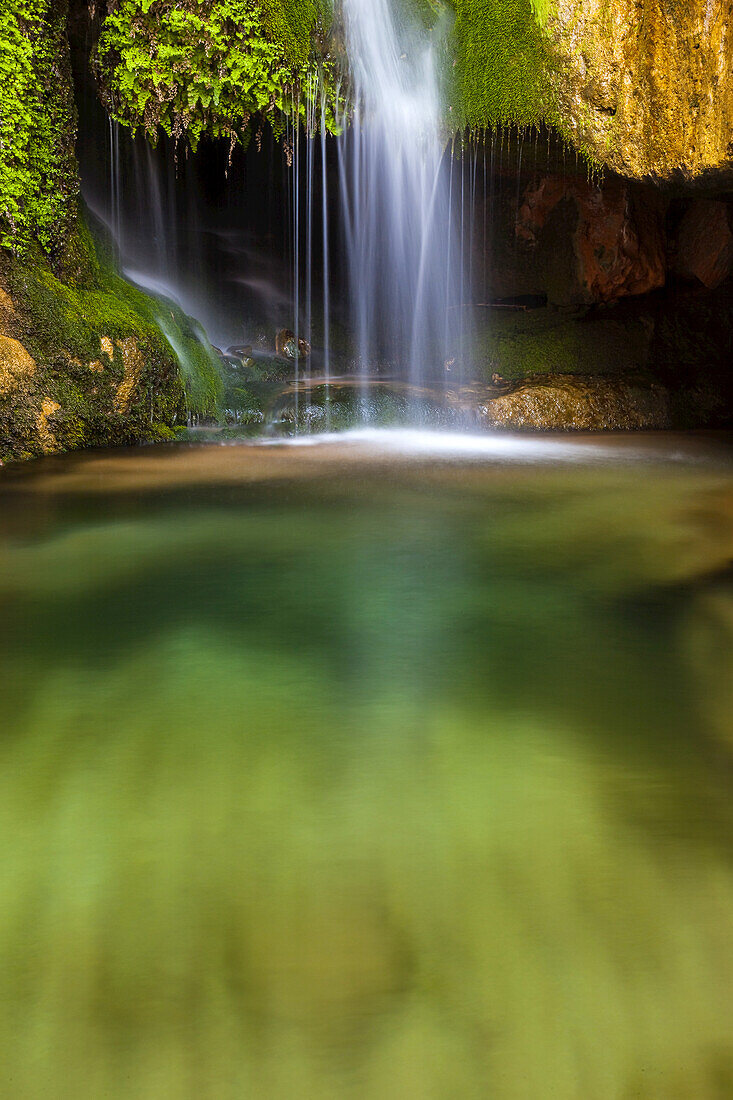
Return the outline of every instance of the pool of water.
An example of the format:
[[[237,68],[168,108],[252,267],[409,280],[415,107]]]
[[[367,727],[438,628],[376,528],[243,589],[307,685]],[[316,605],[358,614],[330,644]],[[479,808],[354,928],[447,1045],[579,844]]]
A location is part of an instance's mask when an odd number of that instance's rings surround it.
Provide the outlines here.
[[[0,471],[0,1043],[0,1095],[11,1097],[255,1100],[598,1100],[731,1098],[733,1085],[733,464],[726,440],[647,436],[572,441],[382,433],[288,445],[190,446],[71,456]]]

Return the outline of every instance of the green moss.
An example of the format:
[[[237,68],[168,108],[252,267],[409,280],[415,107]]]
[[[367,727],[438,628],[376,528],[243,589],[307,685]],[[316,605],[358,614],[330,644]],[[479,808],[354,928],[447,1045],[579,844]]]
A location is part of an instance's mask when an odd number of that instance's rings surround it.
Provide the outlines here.
[[[537,18],[546,18],[549,0],[455,0],[456,17],[453,35],[456,62],[452,102],[452,114],[457,127],[481,128],[509,123],[523,126],[537,124],[548,119],[554,110],[550,79],[551,58]]]
[[[220,361],[210,344],[203,329],[197,321],[187,315],[170,299],[150,299],[143,295],[148,301],[149,315],[157,330],[162,333],[177,359],[186,395],[187,412],[195,416],[219,416],[224,394],[224,384]]]
[[[473,357],[477,376],[489,380],[494,372],[509,381],[515,381],[528,376],[550,374],[608,375],[645,369],[650,359],[650,331],[641,319],[625,320],[588,315],[582,310],[575,313],[564,313],[549,308],[523,312],[482,311],[472,322],[467,318],[466,324],[473,327]]]
[[[312,50],[314,33],[325,33],[330,26],[332,15],[332,0],[260,0],[262,24],[267,37],[270,41],[279,45],[288,61],[297,66],[307,66]]]
[[[76,274],[60,280],[39,255],[13,263],[9,280],[12,294],[22,314],[29,319],[25,344],[33,357],[46,360],[63,349],[70,357],[88,361],[99,356],[101,334],[113,340],[134,336],[146,350],[153,364],[168,378],[180,373],[186,407],[189,412],[202,415],[215,414],[219,408],[222,387],[217,358],[200,327],[172,301],[152,297],[121,277],[115,267],[110,245],[103,236],[96,240],[81,217],[69,248]],[[174,386],[179,400],[181,386]]]
[[[3,0],[0,10],[0,245],[22,255],[35,240],[49,256],[60,249],[73,223],[78,183],[74,155],[75,117],[66,32],[66,0]]]
[[[187,0],[120,0],[103,24],[96,52],[96,65],[109,111],[114,118],[135,130],[141,129],[155,140],[160,129],[177,138],[186,135],[194,147],[202,135],[247,141],[253,123],[259,126],[264,118],[281,134],[296,107],[305,121],[309,102],[326,88],[326,125],[336,130],[337,93],[328,62],[315,56],[311,43],[315,33],[325,31],[329,15],[322,0]]]
[[[555,13],[557,6],[557,0],[530,0],[532,10],[537,20],[541,24],[546,23],[550,16]]]

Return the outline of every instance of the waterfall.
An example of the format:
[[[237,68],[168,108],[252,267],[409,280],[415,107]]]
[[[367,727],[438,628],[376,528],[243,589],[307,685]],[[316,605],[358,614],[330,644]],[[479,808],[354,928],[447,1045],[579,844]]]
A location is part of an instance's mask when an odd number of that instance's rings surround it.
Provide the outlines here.
[[[354,103],[353,116],[340,141],[340,184],[345,246],[347,251],[351,323],[357,342],[362,374],[369,377],[385,362],[414,384],[444,374],[447,364],[459,355],[461,291],[460,232],[453,224],[451,196],[452,163],[447,166],[439,78],[434,50],[425,29],[399,21],[391,0],[342,0],[346,39],[352,74]]]
[[[467,298],[464,163],[447,137],[438,63],[430,31],[406,18],[400,0],[340,0],[350,80],[344,91],[340,138],[336,139],[337,178],[328,170],[324,99],[316,84],[308,85],[306,126],[301,126],[296,99],[286,142],[292,171],[291,208],[293,289],[291,330],[309,343],[321,344],[314,356],[294,365],[295,376],[304,387],[331,381],[330,322],[337,317],[351,344],[350,364],[356,366],[362,389],[361,418],[370,420],[372,404],[366,393],[371,379],[386,374],[416,385],[455,382],[463,359],[461,306]],[[322,263],[320,287],[314,291],[313,274],[319,259]],[[341,248],[332,269],[330,257],[335,240]],[[475,169],[470,183],[472,197],[476,186]],[[299,397],[296,386],[296,423]]]
[[[360,394],[353,413],[364,422],[374,422],[376,394],[389,391],[368,385],[374,377],[397,379],[401,404],[413,402],[405,415],[413,421],[426,400],[416,392],[426,382],[431,390],[459,381],[463,359],[464,304],[470,297],[467,279],[474,232],[471,211],[477,188],[477,153],[469,165],[446,127],[435,33],[406,17],[403,0],[340,0],[339,19],[349,70],[334,98],[342,109],[340,135],[332,138],[325,127],[333,92],[325,75],[314,68],[305,87],[295,87],[280,160],[272,134],[264,156],[254,147],[227,155],[212,143],[195,154],[164,138],[155,150],[110,122],[106,188],[94,188],[97,171],[93,148],[88,158],[86,197],[113,229],[124,271],[142,287],[175,300],[201,323],[218,347],[255,347],[255,357],[273,357],[276,333],[292,330],[295,348],[305,348],[291,363],[296,425],[330,428],[337,381],[342,393]],[[310,406],[323,409],[310,420]]]

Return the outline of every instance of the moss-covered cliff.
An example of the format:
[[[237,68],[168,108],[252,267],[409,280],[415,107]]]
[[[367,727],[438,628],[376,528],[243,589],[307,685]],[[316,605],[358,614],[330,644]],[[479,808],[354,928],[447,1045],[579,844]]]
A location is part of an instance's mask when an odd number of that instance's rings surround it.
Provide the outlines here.
[[[55,273],[36,247],[20,258],[0,253],[0,461],[86,447],[123,444],[172,438],[174,425],[185,423],[188,412],[215,414],[222,386],[214,355],[193,323],[175,304],[152,299],[117,274],[110,259],[80,221],[75,228],[76,272]],[[163,334],[163,326],[174,338],[183,363]]]
[[[221,385],[214,356],[192,324],[175,305],[152,300],[117,274],[111,247],[94,241],[79,213],[79,180],[75,155],[76,117],[66,26],[67,0],[10,0],[0,13],[0,461],[73,448],[165,438],[188,411],[207,413],[216,411]],[[161,331],[161,319],[183,353],[183,364]]]
[[[0,246],[18,254],[35,241],[48,256],[59,255],[71,233],[75,222],[78,181],[74,154],[75,114],[66,30],[67,0],[5,0],[0,7]]]
[[[550,123],[590,160],[629,177],[685,181],[733,172],[733,79],[733,15],[726,0],[398,0],[409,12],[437,24],[441,37],[448,22],[437,17],[449,12],[453,23],[446,47],[450,107],[448,124],[453,128]],[[294,92],[304,112],[316,67],[325,74],[331,108],[336,98],[328,61],[332,0],[115,0],[103,26],[97,55],[99,72],[111,111],[123,122],[154,134],[158,126],[176,134],[242,136],[255,116],[265,114],[277,127],[292,110]]]
[[[551,44],[557,109],[565,131],[573,143],[616,171],[631,177],[694,178],[733,167],[733,77],[733,15],[728,0],[583,0],[553,0],[542,31]]]
[[[451,90],[451,111],[456,125],[479,129],[509,123],[520,125],[538,125],[551,114],[555,102],[550,82],[551,54],[531,0],[454,0],[455,18],[451,47],[455,60],[455,72]]]
[[[456,19],[454,37],[456,68],[452,107],[455,118],[475,128],[509,121],[523,125],[548,121],[592,161],[629,177],[684,181],[725,176],[733,170],[733,78],[733,14],[726,0],[454,0]]]

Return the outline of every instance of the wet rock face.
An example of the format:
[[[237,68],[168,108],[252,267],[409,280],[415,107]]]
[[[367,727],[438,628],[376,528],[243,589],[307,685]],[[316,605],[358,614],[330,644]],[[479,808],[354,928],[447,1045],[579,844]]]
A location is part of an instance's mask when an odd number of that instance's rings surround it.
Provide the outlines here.
[[[555,0],[544,28],[554,61],[554,81],[563,127],[576,148],[588,150],[596,160],[623,175],[634,178],[691,179],[733,170],[730,136],[733,131],[733,19],[728,0],[562,0]]]
[[[733,232],[731,228],[730,209],[726,201],[699,199],[691,203],[679,226],[672,262],[672,270],[682,278],[695,279],[712,290],[722,284],[733,271]]]
[[[146,319],[130,313],[129,327],[138,326],[137,335],[109,335],[110,330],[99,332],[86,317],[74,327],[75,318],[66,298],[62,299],[68,324],[65,330],[49,323],[49,317],[59,323],[55,296],[39,303],[26,295],[36,270],[24,266],[23,279],[16,272],[15,281],[0,286],[0,463],[91,446],[124,444],[172,438],[174,434],[168,425],[183,408],[184,395],[175,360],[152,342]],[[111,322],[119,332],[119,319],[110,308]],[[49,285],[55,285],[49,272]]]
[[[556,304],[584,304],[610,302],[623,297],[647,293],[664,285],[666,277],[666,247],[664,233],[664,200],[650,191],[635,189],[623,180],[613,179],[601,187],[586,180],[548,176],[532,183],[526,190],[517,216],[516,236],[527,250],[553,249],[553,242],[543,242],[544,231],[560,204],[571,205],[573,216],[566,228],[572,254],[565,279],[551,279],[548,287],[548,298]]]

